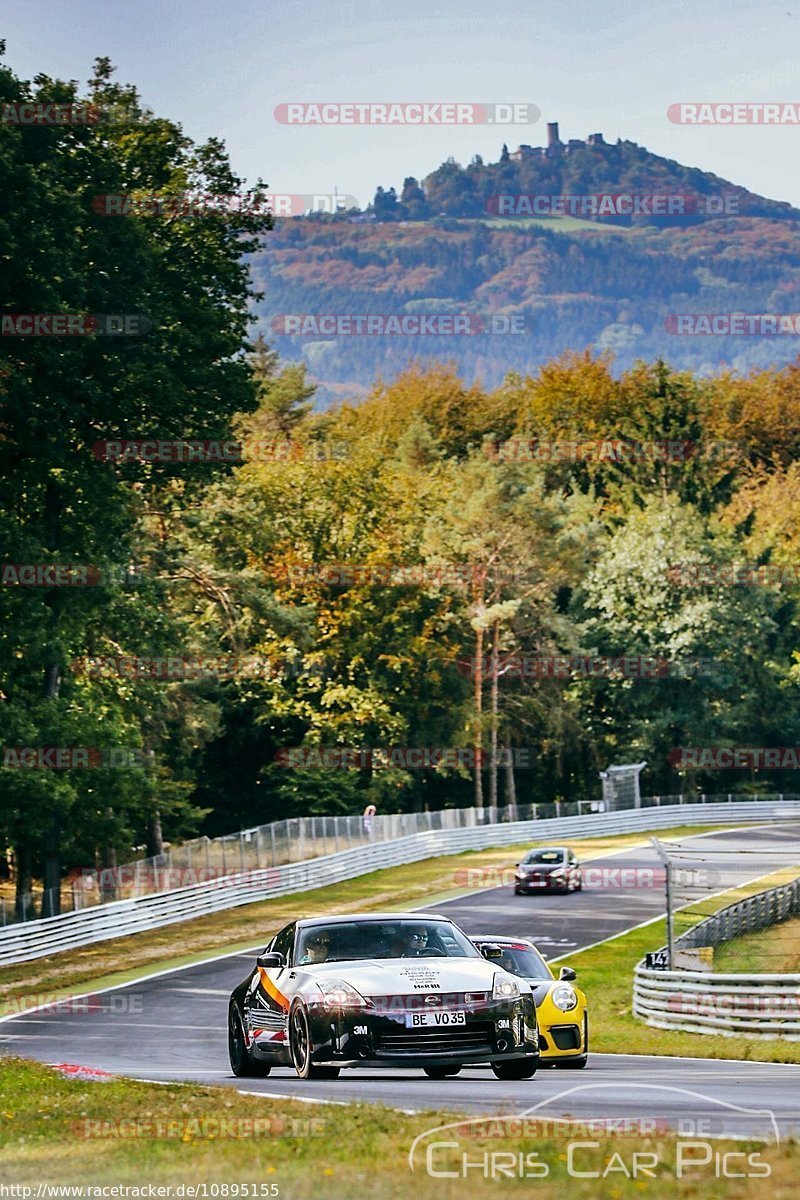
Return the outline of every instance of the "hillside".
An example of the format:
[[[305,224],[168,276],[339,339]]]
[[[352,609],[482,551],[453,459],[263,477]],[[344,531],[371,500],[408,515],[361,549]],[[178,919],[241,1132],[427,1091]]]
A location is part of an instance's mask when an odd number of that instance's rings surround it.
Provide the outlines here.
[[[262,328],[284,358],[306,360],[325,400],[366,388],[378,373],[391,378],[414,357],[453,361],[467,380],[479,377],[493,387],[510,371],[528,373],[563,350],[588,348],[615,353],[617,370],[660,354],[677,366],[708,374],[727,364],[738,371],[793,361],[798,338],[783,336],[678,336],[664,325],[670,313],[731,312],[791,313],[799,310],[797,268],[800,257],[800,211],[766,199],[708,173],[686,167],[627,143],[571,145],[554,155],[524,147],[495,164],[444,164],[419,185],[409,176],[399,194],[382,188],[367,212],[282,219],[254,263],[256,280],[266,294],[258,310]],[[521,332],[386,336],[333,335],[309,321],[302,333],[286,333],[279,315],[284,314],[473,314],[475,318],[514,317]],[[503,209],[530,210],[530,198],[630,195],[687,198],[683,212],[671,215],[553,216],[492,216],[504,195]],[[703,215],[718,202],[721,197],[731,216]]]

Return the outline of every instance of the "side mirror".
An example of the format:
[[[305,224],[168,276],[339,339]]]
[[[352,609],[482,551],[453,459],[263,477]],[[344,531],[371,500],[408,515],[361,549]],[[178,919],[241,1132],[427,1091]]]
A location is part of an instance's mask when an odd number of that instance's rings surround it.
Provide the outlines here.
[[[567,982],[575,980],[577,976],[576,971],[570,967],[565,966],[560,968],[559,976],[559,980]]]
[[[284,966],[284,958],[282,954],[278,952],[270,952],[258,956],[257,961],[257,966],[266,969],[272,969]]]
[[[502,957],[503,951],[499,945],[493,944],[488,944],[481,947],[481,953],[484,958],[489,959],[496,959]]]

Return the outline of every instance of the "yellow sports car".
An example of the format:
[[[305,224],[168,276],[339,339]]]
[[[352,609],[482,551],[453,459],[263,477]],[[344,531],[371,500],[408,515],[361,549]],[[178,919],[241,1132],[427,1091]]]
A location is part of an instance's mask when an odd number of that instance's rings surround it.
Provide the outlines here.
[[[572,968],[562,967],[557,978],[532,941],[528,939],[482,935],[471,939],[485,958],[529,983],[533,991],[539,1028],[540,1065],[580,1070],[586,1066],[588,1053],[588,1020],[586,996],[574,983],[577,974]]]

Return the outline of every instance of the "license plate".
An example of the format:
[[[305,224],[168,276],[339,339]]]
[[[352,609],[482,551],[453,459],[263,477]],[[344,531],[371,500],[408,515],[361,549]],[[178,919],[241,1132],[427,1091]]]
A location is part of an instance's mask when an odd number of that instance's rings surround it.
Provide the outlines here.
[[[426,1011],[422,1012],[406,1013],[406,1024],[407,1028],[428,1027],[446,1027],[466,1024],[466,1013],[462,1011]]]

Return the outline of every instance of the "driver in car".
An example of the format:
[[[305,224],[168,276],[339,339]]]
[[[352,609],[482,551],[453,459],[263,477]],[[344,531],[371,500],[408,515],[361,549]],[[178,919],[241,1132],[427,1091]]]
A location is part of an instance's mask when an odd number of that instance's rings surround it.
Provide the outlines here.
[[[424,955],[428,947],[428,929],[424,926],[403,926],[398,932],[394,946],[394,957],[407,957]]]
[[[320,963],[327,961],[330,949],[330,934],[324,930],[311,936],[306,943],[303,955],[300,960],[300,965],[308,965]]]

